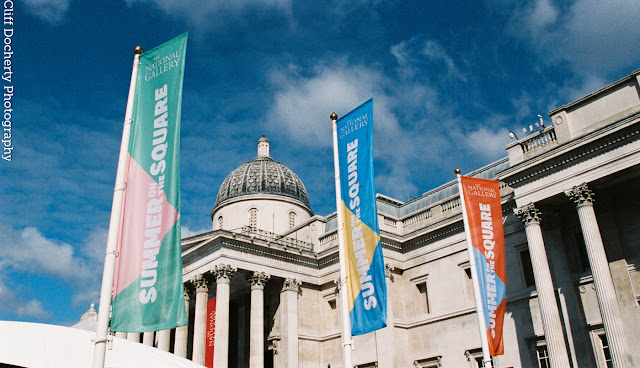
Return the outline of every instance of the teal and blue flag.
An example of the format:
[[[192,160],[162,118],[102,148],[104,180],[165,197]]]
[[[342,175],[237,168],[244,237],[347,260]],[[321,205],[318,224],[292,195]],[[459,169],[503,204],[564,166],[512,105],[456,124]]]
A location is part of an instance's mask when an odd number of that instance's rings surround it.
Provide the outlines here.
[[[377,216],[376,194],[374,183],[372,146],[373,103],[371,99],[337,121],[341,198],[341,207],[337,211],[342,211],[344,248],[346,257],[346,283],[352,335],[360,335],[383,328],[387,323],[387,296],[385,278],[385,267],[382,252]]]

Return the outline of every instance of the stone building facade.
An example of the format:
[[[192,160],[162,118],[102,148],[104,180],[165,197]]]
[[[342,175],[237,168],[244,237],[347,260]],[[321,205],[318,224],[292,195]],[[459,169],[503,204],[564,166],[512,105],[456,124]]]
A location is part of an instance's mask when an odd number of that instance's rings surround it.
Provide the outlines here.
[[[466,175],[500,180],[506,248],[507,304],[504,326],[505,354],[494,358],[494,367],[640,367],[640,115],[640,70],[590,95],[549,112],[553,123],[507,145],[507,157]],[[212,231],[182,240],[184,276],[190,326],[156,333],[159,347],[204,364],[205,355],[207,299],[216,297],[214,367],[303,367],[307,368],[342,367],[338,281],[339,276],[336,215],[314,215],[303,183],[290,169],[270,157],[268,140],[263,136],[258,143],[258,157],[234,170],[222,184],[212,214]],[[471,278],[457,185],[453,180],[406,203],[381,194],[376,197],[389,294],[388,328],[354,338],[353,362],[358,367],[477,367],[481,354]],[[141,340],[153,345],[154,333],[147,333]]]

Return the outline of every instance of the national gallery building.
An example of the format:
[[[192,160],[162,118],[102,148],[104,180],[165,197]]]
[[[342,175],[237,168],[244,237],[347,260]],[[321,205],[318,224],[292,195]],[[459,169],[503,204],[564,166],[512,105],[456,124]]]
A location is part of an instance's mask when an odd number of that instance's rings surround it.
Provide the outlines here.
[[[504,327],[504,355],[493,358],[494,368],[640,367],[640,70],[585,97],[550,111],[551,123],[517,137],[506,147],[506,157],[465,175],[500,181],[506,249],[507,299]],[[212,353],[215,368],[338,368],[342,366],[337,219],[335,213],[326,216],[314,215],[304,184],[294,172],[271,157],[269,142],[264,135],[258,142],[257,157],[232,171],[221,185],[211,214],[212,231],[182,240],[183,273],[189,325],[175,330],[127,335],[129,339],[153,345],[204,365]],[[457,182],[453,180],[408,202],[377,194],[377,207],[387,276],[388,300],[388,328],[354,338],[353,362],[356,367],[430,367],[477,368],[481,362],[481,345]]]

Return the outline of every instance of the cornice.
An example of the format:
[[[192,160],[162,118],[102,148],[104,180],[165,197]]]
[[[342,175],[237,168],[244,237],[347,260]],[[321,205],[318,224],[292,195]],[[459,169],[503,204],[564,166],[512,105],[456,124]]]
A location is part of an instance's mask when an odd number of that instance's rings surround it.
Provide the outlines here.
[[[205,244],[182,255],[183,267],[190,265],[198,260],[223,248],[238,250],[264,257],[310,267],[317,268],[319,264],[316,255],[308,252],[294,252],[287,250],[281,250],[274,246],[270,247],[267,242],[259,241],[244,241],[240,239],[227,238],[222,236],[218,236]],[[302,253],[309,253],[309,255],[301,254]]]
[[[434,323],[458,317],[473,314],[477,312],[475,306],[470,308],[465,308],[454,312],[443,314],[438,315],[428,318],[424,319],[420,319],[416,321],[409,321],[408,323],[396,322],[394,324],[395,327],[403,329],[410,329]]]
[[[640,135],[640,113],[636,113],[608,126],[558,146],[546,152],[515,165],[498,174],[498,178],[511,186],[523,185],[527,182],[538,179],[542,175],[547,175],[567,168],[567,165],[574,165],[596,155],[604,153],[637,140]]]
[[[406,253],[420,246],[425,246],[440,238],[452,233],[464,231],[464,225],[462,221],[462,217],[461,214],[457,220],[447,225],[434,230],[428,231],[424,235],[409,241],[404,245],[402,251]]]

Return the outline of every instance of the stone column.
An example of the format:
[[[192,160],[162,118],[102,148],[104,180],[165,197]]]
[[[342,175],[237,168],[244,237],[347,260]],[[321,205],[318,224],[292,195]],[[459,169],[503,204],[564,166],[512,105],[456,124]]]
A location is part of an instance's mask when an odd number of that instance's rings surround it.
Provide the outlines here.
[[[600,232],[593,205],[594,195],[586,183],[575,187],[565,193],[576,205],[593,277],[594,284],[600,312],[614,367],[619,368],[632,368],[631,355],[626,339],[621,313]]]
[[[523,221],[527,238],[532,265],[545,338],[552,368],[557,368],[570,367],[569,358],[566,346],[552,279],[546,253],[540,225],[541,217],[540,211],[531,202],[531,204],[514,209],[514,213]]]
[[[271,276],[263,272],[254,272],[252,277],[250,278],[251,288],[250,334],[250,368],[264,368],[264,286]]]
[[[230,292],[230,280],[237,269],[229,265],[217,265],[212,271],[216,281],[216,311],[215,328],[214,357],[214,368],[228,368],[229,339],[229,314]]]
[[[143,335],[143,345],[153,347],[154,345],[154,332],[152,331],[150,332],[144,332]]]
[[[395,368],[395,352],[399,347],[395,345],[393,315],[392,302],[393,298],[391,290],[393,277],[392,272],[395,267],[385,264],[386,283],[387,293],[387,327],[384,328],[375,332],[377,336],[376,341],[376,345],[379,367],[384,368]]]
[[[157,332],[157,338],[158,344],[157,348],[163,351],[169,352],[170,348],[170,340],[171,330],[162,330]]]
[[[183,358],[187,358],[188,331],[189,326],[187,324],[186,326],[178,327],[176,330],[175,337],[174,354]],[[187,319],[189,316],[189,304],[190,294],[193,288],[192,282],[188,282],[184,286],[184,290],[185,308],[187,315]]]
[[[127,333],[125,332],[117,332],[116,331],[115,336],[120,338],[127,339]]]
[[[210,281],[203,275],[199,275],[194,279],[195,287],[195,308],[194,331],[193,344],[192,361],[203,366],[205,363],[206,339],[207,306],[208,294]]]
[[[297,301],[299,289],[302,281],[292,278],[287,278],[284,282],[281,294],[282,320],[282,339],[283,355],[282,359],[284,367],[291,368],[298,368],[298,305]]]
[[[140,342],[140,334],[138,333],[127,333],[127,340],[133,341],[136,342]]]

